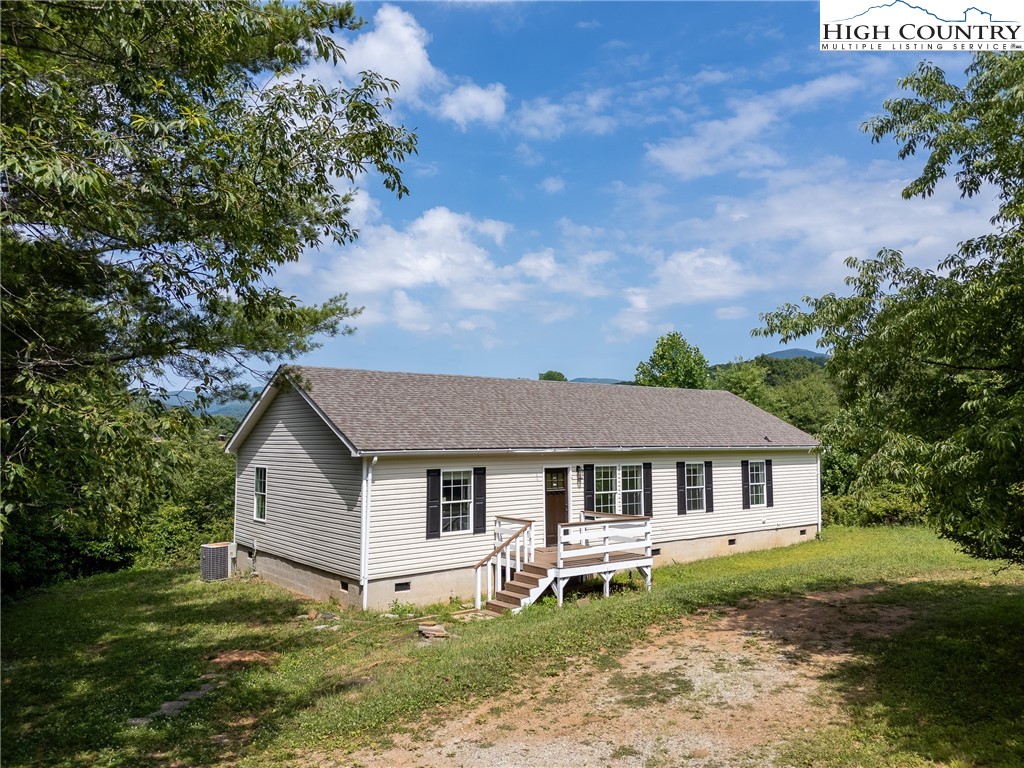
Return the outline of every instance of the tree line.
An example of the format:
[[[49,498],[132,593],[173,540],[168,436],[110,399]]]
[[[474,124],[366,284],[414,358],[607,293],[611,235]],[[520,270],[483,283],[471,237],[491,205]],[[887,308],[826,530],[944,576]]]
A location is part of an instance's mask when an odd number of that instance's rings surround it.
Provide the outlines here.
[[[255,370],[308,353],[325,336],[350,333],[357,313],[343,294],[310,306],[274,287],[274,272],[327,240],[346,245],[357,236],[348,218],[355,180],[373,178],[399,197],[407,193],[400,166],[417,148],[416,135],[389,117],[396,82],[365,71],[353,83],[329,85],[295,75],[312,61],[333,63],[345,57],[332,33],[361,25],[351,4],[244,0],[97,0],[91,3],[34,0],[5,5],[0,21],[0,232],[4,256],[0,292],[0,514],[5,592],[49,575],[75,575],[105,564],[159,558],[160,527],[214,534],[223,512],[204,483],[228,466],[206,423],[191,409],[165,407],[167,377],[190,383],[200,405],[236,395]],[[723,386],[820,435],[827,448],[826,489],[900,487],[939,531],[974,555],[1024,562],[1024,361],[1024,280],[1023,59],[1020,54],[978,53],[960,87],[927,62],[900,83],[910,95],[889,101],[866,129],[874,141],[893,137],[903,158],[925,154],[924,168],[903,194],[927,198],[949,172],[964,196],[995,195],[992,229],[960,243],[944,262],[929,270],[905,265],[899,253],[883,250],[875,259],[851,260],[850,297],[815,297],[766,315],[758,332],[790,340],[814,334],[831,354],[823,376],[759,359],[712,371],[699,365],[675,386]],[[657,351],[638,367],[636,384],[651,384],[667,365]]]

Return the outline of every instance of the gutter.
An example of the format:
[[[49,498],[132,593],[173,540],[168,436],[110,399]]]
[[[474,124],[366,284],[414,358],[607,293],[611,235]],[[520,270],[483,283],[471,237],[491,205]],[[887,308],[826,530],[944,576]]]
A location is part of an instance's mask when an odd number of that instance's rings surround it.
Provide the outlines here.
[[[424,456],[502,455],[531,455],[589,453],[610,453],[696,451],[738,452],[761,451],[797,451],[804,450],[809,451],[819,448],[818,444],[784,445],[774,444],[726,446],[660,446],[612,447],[605,446],[550,448],[491,448],[469,449],[412,449],[372,450],[375,461],[380,455],[417,457]],[[359,452],[353,455],[365,457],[372,454]]]

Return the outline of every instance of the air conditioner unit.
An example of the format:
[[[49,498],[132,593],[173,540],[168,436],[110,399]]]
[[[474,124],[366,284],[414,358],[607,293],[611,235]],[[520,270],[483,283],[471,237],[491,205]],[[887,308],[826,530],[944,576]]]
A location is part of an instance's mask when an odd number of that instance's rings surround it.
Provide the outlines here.
[[[220,542],[201,545],[200,562],[200,571],[201,579],[205,581],[228,579],[232,572],[234,560],[237,552],[236,544],[231,542]]]

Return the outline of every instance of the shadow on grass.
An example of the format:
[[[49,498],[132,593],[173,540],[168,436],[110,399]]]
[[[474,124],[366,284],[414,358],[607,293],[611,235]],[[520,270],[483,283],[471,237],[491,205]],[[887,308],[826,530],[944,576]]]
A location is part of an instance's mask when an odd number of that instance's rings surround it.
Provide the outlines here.
[[[188,725],[195,729],[198,714],[210,709],[210,699],[195,701],[176,720],[156,721],[151,729],[131,729],[127,719],[143,716],[201,684],[200,676],[214,669],[209,661],[220,652],[239,649],[290,653],[324,641],[290,619],[303,606],[285,590],[237,580],[202,585],[191,571],[136,571],[100,576],[61,586],[5,607],[2,645],[4,702],[2,720],[5,765],[94,765],[103,752],[124,753],[107,764],[142,764],[142,755],[127,746],[157,745]]]
[[[843,665],[832,675],[832,682],[849,705],[855,725],[867,731],[880,731],[895,748],[941,764],[1018,767],[1024,764],[1024,587],[959,583],[921,583],[896,586],[875,598],[880,605],[909,605],[918,617],[912,624],[890,635],[855,640],[858,661]]]

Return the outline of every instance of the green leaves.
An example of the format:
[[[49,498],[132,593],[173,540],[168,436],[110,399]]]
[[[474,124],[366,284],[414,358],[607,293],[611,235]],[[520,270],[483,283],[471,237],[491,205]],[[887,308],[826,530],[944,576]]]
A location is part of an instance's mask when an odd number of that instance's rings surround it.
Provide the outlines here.
[[[346,321],[359,313],[340,295],[308,307],[274,287],[275,270],[326,240],[349,244],[356,235],[347,218],[351,186],[374,170],[397,196],[408,194],[399,166],[416,148],[416,135],[386,119],[397,84],[371,72],[340,88],[294,77],[295,71],[315,58],[332,64],[344,55],[330,33],[359,25],[351,5],[309,0],[293,3],[246,0],[46,2],[13,3],[0,18],[3,64],[0,68],[0,177],[3,181],[2,229],[4,264],[0,349],[5,497],[13,526],[21,515],[45,516],[59,525],[111,523],[115,529],[132,525],[171,460],[154,436],[168,436],[176,427],[128,391],[155,392],[167,373],[195,382],[203,399],[230,391],[254,364],[295,357],[316,347],[319,336],[352,332]]]
[[[816,332],[833,356],[828,366],[846,406],[855,413],[841,444],[860,456],[861,486],[893,481],[906,486],[940,532],[975,556],[1024,562],[1024,365],[1024,82],[1024,58],[1017,54],[981,53],[968,69],[968,83],[962,89],[947,82],[941,69],[925,63],[900,83],[914,95],[886,102],[886,114],[865,124],[875,142],[890,135],[899,142],[901,158],[926,151],[922,173],[904,190],[904,197],[931,195],[950,169],[956,167],[955,182],[965,197],[993,188],[999,193],[992,231],[964,242],[935,269],[907,268],[898,252],[883,249],[875,259],[849,260],[851,296],[805,298],[806,310],[791,305],[763,316],[764,327],[755,332],[790,339]]]
[[[710,384],[707,361],[698,348],[689,344],[679,332],[674,331],[658,338],[649,361],[639,363],[636,370],[635,383],[641,386],[651,386],[702,389],[708,388]]]

